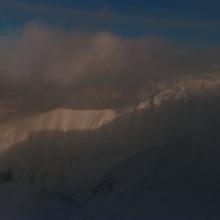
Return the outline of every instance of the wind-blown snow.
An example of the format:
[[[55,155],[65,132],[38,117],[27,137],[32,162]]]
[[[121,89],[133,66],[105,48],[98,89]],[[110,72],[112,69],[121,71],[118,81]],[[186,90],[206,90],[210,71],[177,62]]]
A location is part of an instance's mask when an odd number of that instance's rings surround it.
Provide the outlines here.
[[[53,130],[60,131],[85,130],[93,130],[99,128],[109,122],[110,122],[120,115],[111,109],[97,110],[80,110],[64,109],[56,109],[27,119],[21,120],[17,122],[13,122],[0,126],[0,145],[1,143],[0,152],[1,152],[7,149],[11,146],[25,140],[34,132],[38,132],[46,130],[53,131]],[[159,107],[163,103],[169,100],[175,100],[181,98],[187,99],[191,94],[203,95],[216,90],[220,89],[220,79],[218,76],[214,77],[207,77],[205,76],[199,79],[194,78],[186,79],[182,79],[174,81],[168,82],[163,81],[155,84],[153,94],[149,93],[140,103],[129,110],[129,108],[127,112],[143,110],[152,106]]]
[[[0,152],[1,152],[7,149],[11,146],[27,139],[32,133],[46,130],[53,131],[53,130],[58,131],[84,130],[93,130],[98,128],[115,119],[117,115],[114,111],[109,109],[105,110],[82,110],[60,109],[56,109],[51,111],[41,114],[37,116],[33,117],[13,123],[8,124],[0,126],[0,144],[1,142]]]
[[[207,75],[209,76],[203,76],[199,78],[192,78],[182,79],[171,81],[161,81],[153,85],[153,91],[147,93],[145,99],[140,102],[136,109],[138,110],[142,110],[148,108],[152,106],[158,107],[163,103],[170,100],[185,99],[185,100],[192,95],[201,95],[203,96],[219,90],[220,86],[220,79],[218,75],[212,76]]]
[[[214,217],[219,216],[219,194],[210,204],[210,194],[201,194],[201,199],[196,195],[175,194],[150,191],[163,186],[165,180],[169,179],[169,175],[176,178],[178,161],[181,166],[180,175],[182,167],[181,158],[191,164],[182,153],[175,153],[175,160],[171,160],[173,147],[165,149],[168,154],[164,153],[159,149],[152,153],[148,149],[151,145],[151,141],[145,141],[152,135],[147,135],[142,139],[142,134],[136,137],[135,132],[142,133],[143,125],[142,111],[140,114],[127,114],[122,124],[120,122],[118,129],[113,126],[99,136],[93,135],[87,142],[86,135],[79,136],[75,143],[70,137],[65,146],[64,139],[55,132],[56,139],[49,139],[42,144],[42,142],[32,145],[32,139],[23,146],[19,146],[17,151],[11,151],[1,163],[3,172],[9,167],[13,172],[15,183],[2,184],[0,191],[0,201],[4,205],[0,205],[0,218],[5,219],[9,216],[14,220],[45,219],[106,219],[132,219],[153,219],[158,220],[165,219],[205,219],[204,215],[211,211]],[[117,113],[113,110],[81,110],[57,109],[17,122],[0,126],[0,137],[1,151],[21,141],[25,141],[32,132],[53,131],[90,130],[94,130],[112,121],[123,113],[129,113],[135,111],[140,111],[153,106],[158,107],[168,100],[187,99],[192,95],[206,95],[215,90],[219,89],[220,81],[212,79],[202,80],[192,80],[169,82],[158,84],[154,92],[143,98],[142,102],[130,109],[126,109]],[[164,143],[163,135],[170,136],[173,131],[167,133],[169,121],[163,126],[149,134],[155,134],[156,139],[160,139]],[[40,197],[44,194],[37,194],[30,189],[16,184],[22,184],[27,182],[42,192],[52,192],[53,197]],[[153,120],[149,123],[159,122],[159,125],[163,124],[162,116],[166,118],[171,114],[162,113],[157,115],[160,120]],[[175,124],[175,126],[186,119],[191,118],[191,109],[189,114]],[[20,201],[18,205],[12,202],[15,197]],[[144,117],[146,125],[150,117]],[[133,143],[133,138],[129,139],[134,133],[135,138]],[[56,148],[57,139],[60,147]],[[28,160],[24,160],[27,154],[29,156]],[[184,152],[188,152],[184,144]],[[187,173],[184,169],[184,179]],[[168,111],[173,114],[171,107]],[[141,144],[146,142],[143,149]],[[215,163],[212,156],[213,168]],[[174,111],[174,116],[168,119],[176,118]],[[130,140],[123,143],[123,139]],[[57,199],[64,199],[57,203]],[[201,126],[196,125],[194,130]],[[40,139],[45,136],[36,136]],[[177,134],[182,130],[178,128]],[[167,139],[169,144],[172,139]],[[69,148],[68,143],[74,148]],[[8,198],[7,204],[4,198]],[[84,138],[86,142],[80,141]],[[190,140],[192,135],[189,132]],[[40,211],[35,210],[36,206]],[[140,142],[136,141],[140,137]],[[143,151],[146,146],[147,151]],[[177,156],[181,155],[180,160]],[[190,174],[190,182],[192,179]]]

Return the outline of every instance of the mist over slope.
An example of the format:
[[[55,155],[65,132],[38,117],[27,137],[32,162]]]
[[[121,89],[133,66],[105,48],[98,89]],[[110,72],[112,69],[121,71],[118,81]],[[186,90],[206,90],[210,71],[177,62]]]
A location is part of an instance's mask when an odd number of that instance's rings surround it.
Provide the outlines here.
[[[163,39],[145,37],[128,39],[108,32],[92,33],[73,32],[55,29],[34,22],[10,34],[0,41],[0,192],[3,196],[0,200],[0,218],[6,219],[10,204],[16,213],[23,213],[8,218],[14,220],[29,220],[38,217],[42,219],[60,219],[62,215],[55,214],[59,211],[65,213],[65,219],[89,220],[108,219],[141,219],[154,218],[149,215],[151,204],[156,206],[151,208],[156,210],[161,197],[169,199],[166,193],[191,192],[207,192],[220,191],[219,133],[220,127],[220,86],[219,49],[213,48],[196,49],[190,48],[183,49]],[[23,201],[17,206],[9,201],[17,195]],[[171,196],[172,203],[168,208],[178,207],[177,199]],[[214,203],[216,207],[220,203],[217,197]],[[37,212],[34,207],[39,207],[39,215],[32,214]],[[220,216],[216,209],[213,213]],[[26,213],[30,207],[32,213]],[[208,200],[209,194],[203,197]],[[167,206],[162,203],[162,209]],[[200,212],[199,219],[203,218]]]
[[[18,119],[6,121],[0,125],[0,142],[1,146],[0,163],[0,187],[10,187],[12,183],[12,192],[31,190],[33,196],[27,198],[33,200],[44,210],[50,210],[52,216],[51,206],[59,206],[60,213],[66,210],[67,218],[74,215],[79,219],[105,219],[112,215],[114,219],[129,219],[128,216],[139,216],[139,219],[145,219],[149,214],[149,198],[153,199],[152,192],[203,192],[219,191],[219,147],[220,141],[218,132],[220,128],[219,114],[220,106],[219,79],[217,75],[169,81],[162,81],[153,84],[140,92],[141,96],[134,104],[123,108],[96,110],[55,109],[50,111],[24,115]],[[171,205],[178,204],[174,198],[164,194],[164,198],[171,199]],[[184,202],[192,197],[180,195]],[[154,194],[156,200],[160,200],[160,194]],[[44,211],[42,215],[42,219],[47,215]],[[216,197],[215,204],[219,202]],[[214,214],[218,215],[216,209]],[[134,210],[134,200],[136,205]]]
[[[144,101],[132,108],[121,109],[121,111],[107,110],[87,110],[79,111],[63,109],[59,109],[12,123],[4,124],[1,127],[1,142],[2,160],[6,163],[3,167],[15,167],[12,169],[19,169],[13,174],[25,176],[25,182],[36,181],[31,179],[32,174],[38,183],[42,177],[47,182],[47,176],[54,175],[59,179],[59,175],[63,176],[65,182],[71,180],[68,186],[73,187],[76,177],[74,171],[84,183],[84,178],[88,178],[86,182],[97,174],[98,178],[102,176],[106,170],[116,163],[120,163],[133,156],[143,152],[147,155],[153,151],[160,153],[155,158],[155,164],[159,163],[158,159],[160,154],[176,152],[178,157],[185,154],[189,156],[195,151],[195,155],[198,156],[198,152],[205,149],[210,145],[209,150],[217,150],[218,140],[218,117],[219,107],[218,103],[219,95],[218,81],[195,81],[191,86],[187,81],[172,84],[162,84],[162,89]],[[52,179],[51,183],[59,185],[61,180]],[[77,171],[77,167],[85,169],[85,176],[83,171]],[[56,168],[56,163],[60,164],[61,168]],[[100,176],[98,169],[102,170]],[[27,161],[21,158],[29,158]],[[43,169],[49,169],[45,173]],[[4,146],[7,150],[3,152]]]
[[[90,129],[66,130],[58,123],[50,130],[45,127],[38,131],[30,132],[28,138],[12,146],[6,151],[0,155],[0,165],[1,169],[0,176],[1,183],[8,184],[26,185],[45,198],[68,203],[68,207],[72,206],[76,213],[80,210],[86,218],[105,219],[110,215],[122,219],[129,219],[128,216],[139,216],[141,220],[149,216],[149,211],[145,205],[149,203],[148,199],[153,197],[148,193],[159,192],[204,192],[219,191],[219,147],[220,141],[218,132],[220,128],[219,114],[220,110],[218,86],[212,86],[210,91],[210,83],[202,86],[198,84],[191,86],[186,82],[173,85],[169,83],[169,88],[175,88],[168,99],[165,87],[150,100],[148,105],[137,105],[132,109],[123,109],[120,115],[97,129]],[[73,110],[58,110],[59,113],[70,112],[74,122],[75,118]],[[183,90],[178,85],[185,85],[184,93],[177,93]],[[22,120],[18,129],[22,130]],[[28,119],[32,124],[36,121]],[[214,214],[218,215],[216,209]],[[134,210],[134,200],[136,205]],[[130,207],[129,212],[126,207]],[[120,205],[118,203],[120,197]]]
[[[139,92],[135,98],[136,100],[133,105],[124,106],[123,108],[103,109],[92,110],[88,109],[55,108],[49,111],[43,112],[42,111],[33,113],[34,112],[14,112],[15,116],[17,113],[17,118],[10,117],[10,120],[7,121],[5,115],[7,112],[10,116],[11,110],[3,107],[2,118],[6,120],[0,124],[0,128],[1,146],[0,151],[6,150],[11,146],[28,139],[28,137],[34,133],[45,131],[80,131],[97,129],[116,119],[125,115],[131,115],[133,111],[138,113],[146,109],[159,108],[165,103],[182,99],[186,101],[192,96],[204,98],[211,96],[218,95],[220,86],[220,78],[216,75],[210,76],[200,76],[200,78],[191,78],[175,80],[154,82],[143,90],[139,90]]]
[[[26,119],[22,119],[12,122],[6,124],[0,125],[0,139],[1,145],[0,152],[7,150],[11,146],[23,141],[27,140],[31,134],[44,131],[55,131],[59,130],[65,132],[65,131],[84,130],[91,130],[96,129],[102,126],[116,118],[117,114],[112,110],[82,110],[60,109],[56,109],[51,111],[30,117]]]

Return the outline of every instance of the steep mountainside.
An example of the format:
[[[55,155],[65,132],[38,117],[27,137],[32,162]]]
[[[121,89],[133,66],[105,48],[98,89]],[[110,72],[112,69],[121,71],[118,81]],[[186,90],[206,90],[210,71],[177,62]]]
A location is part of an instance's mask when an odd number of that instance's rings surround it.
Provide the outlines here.
[[[83,209],[87,216],[103,219],[110,213],[119,212],[118,207],[125,209],[123,214],[132,213],[125,211],[127,207],[132,207],[136,202],[136,212],[132,209],[134,216],[140,211],[143,215],[140,219],[144,219],[145,214],[143,206],[150,192],[165,191],[220,191],[219,166],[219,151],[220,140],[219,136],[220,124],[220,97],[218,80],[206,79],[201,81],[196,80],[160,83],[154,88],[142,93],[141,102],[135,106],[114,110],[83,110],[57,109],[13,122],[1,124],[0,133],[1,152],[0,157],[0,184],[6,184],[25,185],[37,191],[39,195],[48,198],[55,198],[66,202],[78,210]],[[129,219],[124,216],[120,219]]]
[[[0,148],[0,152],[7,150],[11,146],[20,142],[27,140],[29,136],[33,133],[44,131],[63,131],[86,130],[91,130],[96,129],[113,120],[118,115],[112,110],[80,110],[60,109],[56,109],[51,111],[34,116],[29,118],[8,123],[9,124],[0,125],[0,141],[1,145]]]

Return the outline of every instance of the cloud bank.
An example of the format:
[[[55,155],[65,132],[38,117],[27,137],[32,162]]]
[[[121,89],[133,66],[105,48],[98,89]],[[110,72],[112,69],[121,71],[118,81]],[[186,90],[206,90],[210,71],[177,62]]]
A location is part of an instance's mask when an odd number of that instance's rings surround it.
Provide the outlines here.
[[[34,78],[49,82],[65,84],[71,83],[75,84],[86,78],[98,76],[102,78],[112,76],[116,77],[122,74],[128,75],[130,74],[134,75],[140,72],[146,72],[146,70],[152,68],[152,61],[156,65],[159,61],[163,63],[169,53],[170,45],[165,40],[153,38],[127,39],[112,34],[108,32],[92,33],[88,33],[66,32],[62,30],[51,30],[45,25],[33,22],[29,24],[22,29],[17,31],[2,39],[0,54],[0,72],[2,79],[14,81],[27,80],[33,77]],[[156,55],[158,61],[151,59]]]
[[[72,31],[67,31],[60,29],[52,29],[46,25],[35,22],[31,22],[22,28],[16,30],[12,33],[0,38],[0,82],[1,96],[3,96],[9,91],[21,97],[27,94],[44,94],[49,93],[51,88],[53,92],[59,88],[72,92],[75,88],[75,91],[91,88],[95,88],[102,92],[103,89],[116,90],[131,90],[140,88],[146,86],[148,82],[154,80],[169,79],[175,77],[185,77],[189,75],[217,73],[219,70],[219,49],[200,49],[180,48],[169,42],[164,39],[153,37],[131,38],[125,38],[105,31],[96,33],[87,33]]]
[[[108,108],[125,106],[136,102],[137,94],[153,82],[160,80],[167,80],[181,77],[196,76],[200,74],[205,74],[220,73],[220,67],[219,62],[220,54],[219,49],[213,48],[200,49],[180,48],[164,39],[146,36],[141,38],[126,38],[105,31],[94,33],[79,32],[70,30],[54,29],[44,24],[36,22],[31,22],[22,28],[16,30],[5,36],[0,36],[0,106],[9,106],[10,109],[18,109],[30,112],[37,109],[44,111],[56,107],[87,108]]]

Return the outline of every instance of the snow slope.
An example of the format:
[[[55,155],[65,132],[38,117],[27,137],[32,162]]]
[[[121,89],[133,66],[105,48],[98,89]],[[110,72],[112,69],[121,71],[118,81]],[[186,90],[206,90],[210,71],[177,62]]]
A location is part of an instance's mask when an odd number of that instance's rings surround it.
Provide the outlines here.
[[[1,185],[0,192],[0,202],[0,219],[24,220],[29,219],[77,219],[97,220],[110,219],[118,220],[143,219],[203,219],[205,212],[213,211],[213,219],[219,219],[220,214],[217,208],[208,207],[210,196],[204,194],[203,205],[199,204],[200,200],[196,194],[194,200],[190,204],[191,196],[179,195],[153,192],[149,192],[157,183],[164,182],[164,174],[171,174],[172,178],[176,168],[182,168],[175,165],[179,164],[174,160],[169,169],[162,161],[161,166],[157,167],[158,163],[166,154],[159,149],[154,158],[147,150],[146,154],[141,147],[142,140],[138,141],[141,131],[143,118],[135,114],[130,114],[117,129],[113,126],[108,129],[99,129],[96,135],[81,135],[66,138],[65,134],[69,131],[76,131],[95,130],[111,122],[121,115],[110,109],[104,110],[82,110],[57,109],[16,122],[0,126],[0,152],[9,149],[11,145],[16,147],[2,156],[7,156],[1,168],[12,168],[16,179],[20,184],[27,183],[40,189],[48,189],[65,197],[71,204],[66,204],[64,200],[59,204],[54,200],[48,203],[40,198],[30,189],[21,187],[17,189],[18,185]],[[169,99],[188,98],[191,94],[195,95],[199,94],[204,95],[211,91],[218,90],[220,81],[211,79],[205,80],[192,80],[169,82],[156,85],[158,90],[144,99],[140,104],[122,113],[129,113],[145,109],[152,106],[160,106]],[[52,138],[40,134],[39,139],[32,144],[32,139],[28,140],[32,133],[40,133],[46,131],[52,132]],[[219,194],[213,203],[213,207],[219,207],[220,201]],[[6,209],[15,210],[16,216],[9,218],[3,217],[12,214]],[[166,135],[165,129],[161,129],[157,134]],[[22,200],[21,204],[13,203],[16,199]],[[186,167],[182,160],[178,160],[182,166]],[[33,213],[27,215],[28,210],[33,209]],[[171,160],[165,157],[166,161],[169,165]],[[3,203],[7,196],[9,203]],[[41,211],[37,215],[36,206]],[[154,170],[158,171],[155,179]],[[196,172],[200,167],[195,166]],[[212,156],[213,167],[215,161]],[[42,217],[49,213],[49,217]],[[144,138],[144,144],[148,147]],[[75,200],[78,204],[72,204]],[[60,134],[55,131],[64,132]],[[201,212],[200,205],[204,211]],[[210,220],[212,215],[208,214]],[[147,128],[154,128],[153,125]],[[127,138],[131,142],[125,141]],[[136,135],[135,139],[131,138]]]
[[[0,124],[0,153],[8,149],[9,147],[27,139],[32,132],[47,131],[58,131],[87,130],[93,130],[99,128],[107,123],[112,121],[116,118],[121,115],[121,113],[116,113],[116,111],[112,109],[96,110],[77,110],[61,108],[59,109],[55,109],[48,112],[39,114],[39,115],[26,118],[16,122],[12,122],[5,124]],[[168,82],[163,81],[153,84],[154,92],[149,92],[140,102],[137,106],[134,106],[122,112],[122,114],[135,111],[143,110],[152,106],[158,107],[165,102],[171,100],[176,100],[180,98],[186,99],[193,94],[194,95],[205,95],[217,90],[220,88],[220,79],[217,75],[216,77],[207,77],[176,80]]]
[[[60,131],[83,130],[93,130],[98,128],[115,119],[118,115],[112,110],[82,110],[60,109],[56,109],[51,111],[23,120],[12,123],[6,124],[0,126],[0,153],[8,149],[9,147],[27,139],[31,134],[35,132],[46,131]]]
[[[134,190],[119,192],[112,195],[100,195],[93,201],[89,202],[83,207],[76,207],[74,204],[59,200],[48,198],[43,198],[37,194],[32,188],[23,185],[5,184],[0,187],[0,219],[5,220],[111,220],[144,220],[148,219],[155,220],[165,220],[163,219],[176,220],[196,219],[203,220],[214,220],[219,219],[220,215],[219,207],[220,201],[220,197],[219,193],[192,193],[180,192],[176,193],[172,192],[152,192],[134,191]]]
[[[205,96],[219,91],[220,87],[220,79],[219,75],[215,75],[213,76],[200,76],[200,78],[193,78],[181,79],[169,81],[161,81],[153,84],[150,92],[146,91],[145,95],[143,94],[145,97],[140,103],[137,107],[138,111],[149,107],[153,104],[156,108],[162,104],[167,101],[172,100],[176,100],[181,98],[187,100],[187,98],[193,95],[196,96]]]

